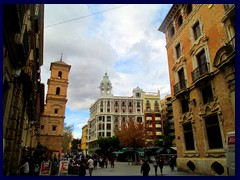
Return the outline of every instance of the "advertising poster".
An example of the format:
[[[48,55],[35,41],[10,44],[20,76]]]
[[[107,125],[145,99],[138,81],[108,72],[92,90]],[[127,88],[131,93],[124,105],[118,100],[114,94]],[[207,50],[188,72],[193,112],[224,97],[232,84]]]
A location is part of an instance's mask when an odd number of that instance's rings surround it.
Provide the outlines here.
[[[39,176],[40,175],[50,175],[51,169],[51,162],[49,161],[43,161],[41,165],[40,172]]]
[[[69,161],[60,161],[60,165],[59,174],[61,175],[68,174],[68,167]]]

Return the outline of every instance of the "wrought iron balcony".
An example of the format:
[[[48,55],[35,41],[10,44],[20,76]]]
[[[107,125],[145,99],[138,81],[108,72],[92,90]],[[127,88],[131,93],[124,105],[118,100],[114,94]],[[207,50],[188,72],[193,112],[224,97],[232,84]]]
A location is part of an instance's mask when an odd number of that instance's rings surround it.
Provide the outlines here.
[[[182,90],[186,89],[186,80],[183,80],[174,85],[174,94],[176,94]]]
[[[203,63],[196,68],[192,73],[192,80],[193,82],[200,78],[202,76],[209,73],[209,63],[205,62]]]

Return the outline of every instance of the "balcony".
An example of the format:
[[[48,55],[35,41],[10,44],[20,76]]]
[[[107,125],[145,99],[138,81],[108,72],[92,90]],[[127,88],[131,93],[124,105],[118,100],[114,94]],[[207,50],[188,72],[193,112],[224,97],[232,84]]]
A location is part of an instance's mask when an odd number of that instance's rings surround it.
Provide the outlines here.
[[[209,74],[209,63],[205,62],[203,63],[195,69],[192,73],[192,80],[194,83],[197,79],[198,80],[205,75]]]
[[[185,80],[183,80],[174,85],[174,95],[175,95],[181,92],[182,90],[183,92],[186,88],[186,82],[188,81]]]

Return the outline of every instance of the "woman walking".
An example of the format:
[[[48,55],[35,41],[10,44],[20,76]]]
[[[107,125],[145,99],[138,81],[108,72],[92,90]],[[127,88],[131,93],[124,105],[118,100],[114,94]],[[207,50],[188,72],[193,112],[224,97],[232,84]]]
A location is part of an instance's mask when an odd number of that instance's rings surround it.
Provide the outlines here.
[[[161,175],[163,175],[163,171],[164,161],[162,156],[160,156],[158,163],[160,169]]]

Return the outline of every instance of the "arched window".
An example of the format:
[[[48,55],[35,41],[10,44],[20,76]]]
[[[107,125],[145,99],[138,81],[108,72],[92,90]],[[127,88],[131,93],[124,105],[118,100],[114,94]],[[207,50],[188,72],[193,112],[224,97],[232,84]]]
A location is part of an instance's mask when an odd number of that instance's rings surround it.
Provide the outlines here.
[[[173,37],[175,33],[174,26],[172,26],[170,30],[170,34],[172,38]]]
[[[56,95],[59,95],[60,93],[60,87],[57,87],[56,90]]]
[[[62,77],[62,72],[60,70],[58,73],[58,78],[61,79]]]
[[[182,24],[183,23],[183,19],[181,15],[178,17],[178,27],[179,29]]]
[[[187,15],[189,15],[191,13],[192,9],[192,4],[188,4],[186,8]]]

